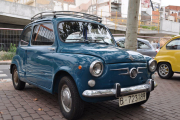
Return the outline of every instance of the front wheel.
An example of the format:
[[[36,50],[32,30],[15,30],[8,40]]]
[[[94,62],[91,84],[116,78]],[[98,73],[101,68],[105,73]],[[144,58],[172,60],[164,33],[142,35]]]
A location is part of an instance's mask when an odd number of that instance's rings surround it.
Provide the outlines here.
[[[84,103],[82,99],[80,98],[76,85],[71,77],[67,76],[63,76],[65,77],[62,77],[59,84],[58,97],[60,108],[61,111],[65,118],[67,118],[69,120],[75,120],[82,116],[84,108]]]
[[[18,74],[17,67],[15,66],[14,65],[12,75],[12,79],[13,85],[16,90],[22,90],[26,87],[25,86],[26,83],[20,80]]]
[[[158,65],[157,72],[158,70],[158,75],[163,79],[168,79],[172,77],[174,73],[172,70],[171,65],[168,63],[161,63]]]

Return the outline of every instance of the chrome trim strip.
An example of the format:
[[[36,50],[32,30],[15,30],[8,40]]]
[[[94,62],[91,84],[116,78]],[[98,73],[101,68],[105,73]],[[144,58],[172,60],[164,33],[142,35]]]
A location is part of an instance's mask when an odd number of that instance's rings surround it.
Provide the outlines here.
[[[110,69],[110,71],[118,71],[127,70],[127,73],[121,73],[118,75],[129,75],[130,73],[130,72],[129,68],[123,68],[119,69]],[[138,74],[142,73],[144,72],[139,72],[140,69],[146,69],[148,67],[137,67],[137,70]]]
[[[122,68],[120,69],[111,69],[109,70],[114,71],[125,70],[129,70],[129,68]]]
[[[152,79],[148,79],[145,84],[134,86],[125,88],[121,88],[121,90],[120,94],[122,95],[126,95],[142,92],[150,92],[152,91],[151,84],[152,82],[150,81],[154,81]],[[113,89],[108,89],[92,90],[86,90],[81,94],[85,97],[105,97],[112,96],[116,96],[116,88],[111,88]],[[154,88],[158,86],[157,85],[155,81],[154,84]]]
[[[142,73],[144,72],[139,72],[140,69],[146,69],[148,67],[138,67],[137,69],[138,73]]]

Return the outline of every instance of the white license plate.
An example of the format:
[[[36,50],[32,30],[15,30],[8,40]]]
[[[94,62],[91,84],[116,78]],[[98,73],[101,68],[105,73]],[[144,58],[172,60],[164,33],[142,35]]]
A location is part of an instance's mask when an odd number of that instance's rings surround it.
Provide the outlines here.
[[[135,103],[140,102],[146,100],[146,92],[142,92],[144,93],[139,93],[125,96],[119,97],[119,105],[120,107],[123,106]]]

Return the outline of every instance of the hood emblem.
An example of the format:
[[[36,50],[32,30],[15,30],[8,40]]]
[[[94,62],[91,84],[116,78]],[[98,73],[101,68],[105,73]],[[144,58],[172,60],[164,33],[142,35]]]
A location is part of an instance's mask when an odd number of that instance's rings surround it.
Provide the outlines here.
[[[132,62],[134,59],[130,54],[128,60],[129,58]]]

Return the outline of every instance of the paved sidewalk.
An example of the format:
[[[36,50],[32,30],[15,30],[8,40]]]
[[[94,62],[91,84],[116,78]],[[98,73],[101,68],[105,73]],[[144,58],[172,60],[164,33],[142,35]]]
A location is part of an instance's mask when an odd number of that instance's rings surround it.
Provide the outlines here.
[[[180,75],[176,75],[170,80],[166,80],[160,79],[157,75],[157,79],[158,87],[151,94],[149,101],[147,103],[140,107],[129,106],[123,107],[118,107],[118,100],[102,102],[103,103],[87,103],[81,120],[139,120],[176,120],[180,119]],[[0,120],[12,119],[15,120],[32,120],[30,119],[39,120],[45,119],[60,120],[65,120],[60,112],[57,99],[57,95],[52,95],[31,85],[27,85],[23,91],[18,91],[14,89],[11,82],[4,82],[0,84]]]
[[[11,64],[11,60],[7,60],[9,61],[0,61],[0,65],[10,65]]]

